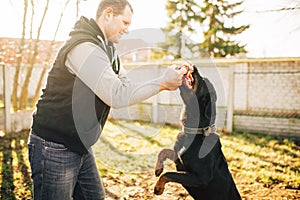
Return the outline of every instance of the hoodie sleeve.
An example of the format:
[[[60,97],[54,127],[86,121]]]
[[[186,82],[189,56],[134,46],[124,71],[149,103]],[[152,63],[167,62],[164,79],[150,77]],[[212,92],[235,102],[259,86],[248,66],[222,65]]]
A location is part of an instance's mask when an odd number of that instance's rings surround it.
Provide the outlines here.
[[[104,51],[99,47],[92,43],[87,42],[78,45],[71,50],[68,54],[65,63],[69,70],[72,72],[82,81],[105,103],[110,106],[114,108],[119,108],[135,104],[145,100],[156,94],[160,91],[160,85],[154,80],[156,79],[141,83],[135,83],[129,79],[125,70],[121,65],[120,74],[115,74],[112,68],[108,57]]]

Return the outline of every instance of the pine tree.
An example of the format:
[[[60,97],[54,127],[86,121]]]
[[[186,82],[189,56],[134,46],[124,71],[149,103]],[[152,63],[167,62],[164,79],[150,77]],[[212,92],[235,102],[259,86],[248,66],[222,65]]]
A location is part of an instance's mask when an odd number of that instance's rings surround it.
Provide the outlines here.
[[[185,39],[185,35],[193,34],[195,31],[193,24],[195,21],[195,17],[200,10],[199,4],[197,4],[195,0],[168,0],[166,6],[168,13],[169,21],[165,28],[162,29],[166,36],[166,41],[158,45],[169,54],[172,54],[176,60],[177,59],[182,58],[182,52],[188,44]]]
[[[242,1],[234,3],[230,3],[226,0],[204,0],[204,5],[201,7],[201,11],[204,17],[200,17],[200,23],[206,26],[206,30],[204,30],[204,41],[200,45],[209,55],[211,57],[225,57],[229,55],[233,56],[242,53],[246,53],[245,45],[242,45],[232,39],[232,37],[241,33],[247,29],[250,25],[244,25],[236,27],[232,25],[228,25],[224,22],[227,22],[242,12],[241,10],[237,10],[239,6],[243,3]]]
[[[193,54],[197,56],[221,57],[232,56],[247,52],[245,46],[233,40],[233,37],[241,33],[247,29],[250,25],[245,25],[237,27],[232,25],[228,25],[229,21],[233,20],[235,16],[239,15],[242,11],[238,9],[243,2],[229,3],[228,0],[168,0],[166,6],[168,13],[169,21],[165,28],[162,29],[166,36],[166,41],[158,45],[163,49],[163,51],[173,55],[175,59],[182,58],[183,56],[182,52],[188,50]],[[203,42],[198,42],[201,44],[195,44],[195,42],[187,40],[187,36],[191,36],[192,34],[196,34],[198,39],[202,38]],[[203,39],[198,31],[202,30],[196,29],[197,25],[204,26]]]

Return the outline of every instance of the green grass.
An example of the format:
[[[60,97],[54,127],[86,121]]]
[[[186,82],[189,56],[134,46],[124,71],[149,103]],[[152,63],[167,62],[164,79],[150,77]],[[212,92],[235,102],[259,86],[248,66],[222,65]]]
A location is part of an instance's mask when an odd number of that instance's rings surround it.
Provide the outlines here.
[[[117,121],[108,121],[102,134],[99,141],[95,144],[93,148],[99,169],[106,191],[108,200],[119,199],[190,199],[184,189],[178,184],[168,184],[163,196],[155,196],[153,193],[154,184],[157,179],[153,173],[156,160],[157,154],[162,148],[172,148],[177,134],[181,127],[158,124],[154,124],[139,122]],[[256,134],[242,133],[236,133],[228,135],[221,133],[222,148],[235,181],[243,199],[297,199],[300,195],[300,148],[293,141],[286,139],[277,139],[273,137]],[[32,183],[30,177],[30,171],[27,153],[27,145],[28,131],[24,131],[19,133],[14,133],[0,134],[0,199],[10,200],[17,199],[32,199]],[[174,164],[168,161],[165,168],[169,170],[174,170]]]

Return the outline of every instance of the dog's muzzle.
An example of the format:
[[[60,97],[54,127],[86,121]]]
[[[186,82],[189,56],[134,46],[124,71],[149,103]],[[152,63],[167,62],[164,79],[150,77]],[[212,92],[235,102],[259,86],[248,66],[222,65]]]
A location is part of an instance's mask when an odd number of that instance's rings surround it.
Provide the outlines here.
[[[186,73],[183,75],[182,80],[183,86],[184,84],[187,88],[191,89],[193,86],[192,87],[194,80],[194,79],[192,75],[192,74],[194,71],[194,69],[195,65],[190,63],[185,63],[180,66],[177,66],[177,69],[185,68],[186,69]]]

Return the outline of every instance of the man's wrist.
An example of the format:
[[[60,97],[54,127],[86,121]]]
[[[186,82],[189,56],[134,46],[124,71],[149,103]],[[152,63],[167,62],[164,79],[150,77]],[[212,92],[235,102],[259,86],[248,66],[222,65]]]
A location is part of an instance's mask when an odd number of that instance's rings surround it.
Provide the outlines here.
[[[177,86],[173,86],[167,85],[167,82],[166,84],[164,76],[162,76],[158,78],[157,77],[156,82],[160,87],[159,91],[168,90],[175,90],[179,87]]]
[[[167,88],[164,82],[164,77],[162,76],[160,77],[155,80],[156,84],[160,85],[159,86],[159,91],[162,91],[167,89]]]

